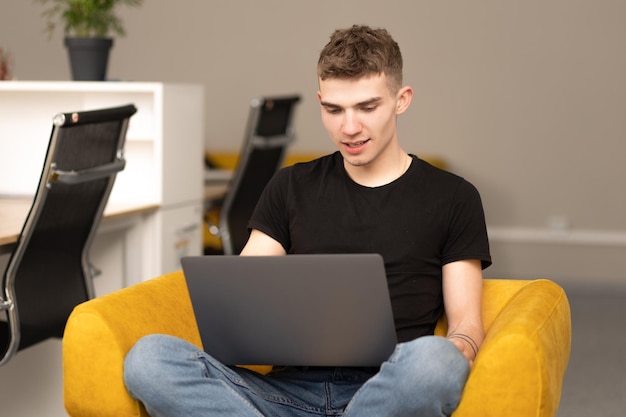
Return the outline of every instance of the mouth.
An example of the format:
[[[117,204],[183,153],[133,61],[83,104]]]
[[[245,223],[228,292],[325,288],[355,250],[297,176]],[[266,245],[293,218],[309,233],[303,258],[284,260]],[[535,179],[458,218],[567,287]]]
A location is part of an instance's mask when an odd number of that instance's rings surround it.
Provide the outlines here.
[[[344,145],[349,148],[354,149],[362,147],[362,146],[368,142],[369,142],[369,139],[365,140],[356,142],[344,142]]]

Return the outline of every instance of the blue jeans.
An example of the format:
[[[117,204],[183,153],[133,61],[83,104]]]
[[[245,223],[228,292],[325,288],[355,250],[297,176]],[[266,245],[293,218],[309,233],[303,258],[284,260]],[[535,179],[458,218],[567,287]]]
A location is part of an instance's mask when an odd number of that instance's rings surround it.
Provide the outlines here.
[[[409,342],[398,344],[393,354],[379,369],[357,368],[279,367],[265,376],[242,368],[225,366],[188,342],[167,335],[151,335],[140,339],[126,357],[124,367],[124,380],[129,393],[144,404],[152,417],[178,416],[234,416],[309,417],[316,416],[373,417],[394,416],[449,416],[457,408],[469,371],[469,364],[455,346],[445,338],[434,336],[422,337]]]

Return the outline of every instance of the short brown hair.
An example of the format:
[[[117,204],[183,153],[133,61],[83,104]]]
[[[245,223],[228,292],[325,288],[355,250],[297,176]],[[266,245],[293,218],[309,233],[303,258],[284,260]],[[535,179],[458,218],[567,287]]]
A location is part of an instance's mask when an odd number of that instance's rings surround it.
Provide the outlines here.
[[[322,80],[330,78],[357,78],[384,73],[388,79],[390,90],[395,93],[402,85],[402,57],[399,46],[385,29],[373,29],[369,26],[355,25],[350,28],[337,30],[331,35],[330,40],[320,53],[318,64],[318,77]]]

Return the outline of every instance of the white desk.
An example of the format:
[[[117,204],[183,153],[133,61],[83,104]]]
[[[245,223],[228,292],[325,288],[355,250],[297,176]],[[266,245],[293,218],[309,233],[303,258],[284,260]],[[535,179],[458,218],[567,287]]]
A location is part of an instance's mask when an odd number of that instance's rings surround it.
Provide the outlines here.
[[[0,197],[0,253],[7,252],[7,248],[11,247],[16,243],[32,204],[32,199],[23,197],[21,198],[8,198]],[[105,209],[102,225],[107,225],[112,224],[117,220],[124,220],[136,215],[148,214],[158,210],[158,205],[150,204],[143,205],[131,204],[109,204]]]
[[[98,234],[101,240],[103,235],[117,232],[117,236],[112,243],[120,245],[119,254],[123,264],[118,265],[116,271],[123,271],[120,277],[112,277],[111,282],[98,283],[99,290],[96,294],[101,295],[140,281],[139,277],[148,273],[143,270],[142,252],[141,245],[133,244],[141,235],[145,234],[149,224],[147,220],[157,212],[159,208],[157,205],[137,205],[109,204],[105,209],[103,219],[99,227]],[[8,260],[8,256],[13,250],[32,204],[32,199],[26,198],[0,198],[0,256],[6,256],[7,258],[4,262],[0,262],[0,271],[3,272],[4,265]],[[103,265],[104,261],[100,260],[96,253],[96,266],[100,269],[107,269],[107,265]]]

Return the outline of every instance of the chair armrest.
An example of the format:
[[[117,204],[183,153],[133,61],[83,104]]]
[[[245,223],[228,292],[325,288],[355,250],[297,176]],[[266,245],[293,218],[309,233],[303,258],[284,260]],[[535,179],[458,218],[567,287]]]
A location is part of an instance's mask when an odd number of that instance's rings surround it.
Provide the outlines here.
[[[128,394],[123,382],[123,362],[126,354],[138,339],[145,335],[155,333],[168,334],[180,337],[200,347],[201,343],[183,275],[180,271],[135,285],[107,295],[93,299],[76,307],[68,319],[63,340],[64,399],[66,410],[72,417],[85,416],[93,417],[102,416],[118,417],[133,416],[148,416],[144,408]]]
[[[496,317],[488,330],[471,372],[459,406],[452,417],[499,417],[507,415],[519,417],[553,417],[558,410],[563,378],[569,359],[571,344],[571,320],[568,300],[563,289],[552,281],[536,279],[521,287]]]

